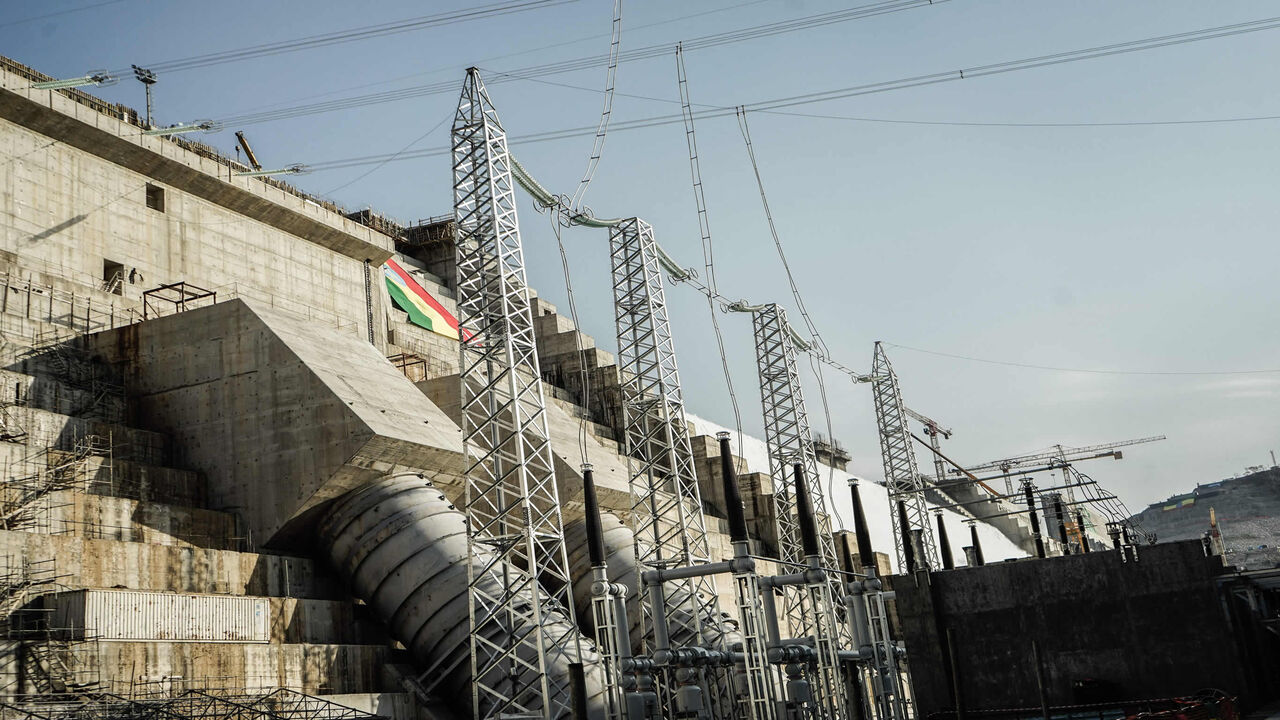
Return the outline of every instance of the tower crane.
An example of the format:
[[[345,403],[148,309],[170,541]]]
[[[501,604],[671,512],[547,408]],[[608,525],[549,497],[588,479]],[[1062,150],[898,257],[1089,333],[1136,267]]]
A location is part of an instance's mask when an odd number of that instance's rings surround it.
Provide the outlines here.
[[[969,472],[975,474],[995,470],[1007,473],[1011,471],[1038,465],[1059,465],[1106,457],[1111,457],[1117,460],[1124,458],[1119,448],[1160,441],[1168,439],[1163,435],[1077,447],[1067,447],[1059,444],[1047,451],[1022,455],[996,460],[964,468]]]

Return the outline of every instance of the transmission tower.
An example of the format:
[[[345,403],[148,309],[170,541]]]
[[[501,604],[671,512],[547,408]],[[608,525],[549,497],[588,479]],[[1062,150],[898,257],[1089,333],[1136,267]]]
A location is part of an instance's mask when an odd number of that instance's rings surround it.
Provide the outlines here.
[[[880,342],[876,342],[873,363],[873,394],[884,469],[884,474],[889,497],[898,567],[904,573],[908,571],[908,553],[914,554],[907,544],[912,530],[920,530],[923,556],[914,558],[917,566],[933,568],[938,566],[938,557],[924,495],[925,485],[918,472],[911,444],[912,440],[897,378]]]
[[[635,528],[637,560],[646,567],[659,568],[708,563],[711,559],[674,350],[656,244],[650,224],[631,217],[610,228],[610,246],[618,348],[618,365],[622,383],[626,453],[629,457],[633,524]],[[687,642],[698,642],[706,629],[718,633],[718,628],[703,628],[703,623],[720,617],[713,581],[705,576],[695,580],[667,583],[668,613],[673,639],[679,634]],[[651,640],[651,609],[645,604],[646,638]]]
[[[467,462],[465,499],[468,522],[467,538],[473,714],[476,719],[520,716],[550,719],[568,716],[571,695],[566,678],[548,673],[548,652],[580,648],[574,628],[570,578],[535,342],[532,318],[505,133],[475,67],[468,71],[452,129],[453,180],[457,237],[458,307],[462,327],[461,360],[463,451]],[[543,623],[554,612],[570,619],[557,638],[554,623]],[[537,578],[547,579],[554,593],[542,593]]]
[[[782,560],[791,563],[804,563],[804,557],[794,497],[791,490],[793,464],[799,463],[815,510],[822,565],[827,568],[839,568],[825,504],[825,496],[812,443],[810,428],[797,369],[795,341],[783,307],[775,303],[753,307],[753,324],[765,431],[774,495],[779,551]],[[796,588],[785,596],[784,611],[792,632],[813,635],[818,621],[811,612],[805,612],[802,593]]]

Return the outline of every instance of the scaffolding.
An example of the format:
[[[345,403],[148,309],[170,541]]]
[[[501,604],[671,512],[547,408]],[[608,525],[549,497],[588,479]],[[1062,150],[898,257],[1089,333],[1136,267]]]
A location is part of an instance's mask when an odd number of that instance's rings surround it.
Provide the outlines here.
[[[189,690],[173,696],[142,698],[99,692],[60,697],[56,696],[20,703],[0,703],[0,720],[96,720],[102,718],[125,720],[374,720],[383,717],[338,704],[328,700],[293,690],[281,688],[261,694],[242,693],[218,694],[197,690]]]

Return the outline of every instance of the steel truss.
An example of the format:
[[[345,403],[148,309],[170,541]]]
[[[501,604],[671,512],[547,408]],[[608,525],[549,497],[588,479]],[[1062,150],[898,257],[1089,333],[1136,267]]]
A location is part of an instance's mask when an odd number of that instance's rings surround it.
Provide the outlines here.
[[[571,696],[567,678],[548,673],[548,652],[569,652],[578,647],[561,515],[541,382],[506,136],[475,67],[467,72],[452,131],[453,180],[457,234],[458,312],[463,338],[460,344],[464,454],[467,459],[466,501],[473,715],[476,719],[517,716],[555,718],[569,715]],[[571,622],[544,626],[543,618],[559,612]],[[545,579],[550,593],[540,591],[538,579]]]
[[[711,558],[667,310],[656,244],[650,224],[631,217],[610,228],[610,245],[619,364],[624,403],[625,450],[630,467],[631,517],[635,531],[637,560],[645,567],[656,568],[704,564]],[[696,643],[719,631],[720,614],[713,581],[705,576],[694,580],[667,583],[668,615],[673,641]],[[646,643],[651,641],[651,609],[645,604]]]
[[[920,530],[924,556],[915,558],[918,567],[938,568],[938,553],[924,495],[925,484],[918,472],[898,380],[880,342],[876,342],[873,363],[873,393],[886,485],[889,497],[897,562],[900,572],[907,572],[906,553],[904,545],[904,530],[897,507],[899,502],[904,503],[908,525],[907,532],[913,529]]]
[[[791,487],[791,469],[795,463],[801,463],[814,507],[822,564],[826,568],[839,568],[825,502],[825,496],[812,443],[810,428],[797,368],[796,351],[784,308],[776,304],[759,306],[752,314],[766,439],[773,487],[780,557],[783,561],[798,564],[804,561],[794,496]],[[792,632],[813,635],[817,627],[817,618],[804,610],[802,593],[789,588],[785,600],[784,611]]]

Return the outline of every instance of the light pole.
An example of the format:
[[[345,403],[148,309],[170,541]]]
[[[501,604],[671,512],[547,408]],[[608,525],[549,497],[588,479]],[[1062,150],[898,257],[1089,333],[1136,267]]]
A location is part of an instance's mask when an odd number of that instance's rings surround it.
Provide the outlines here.
[[[146,129],[150,130],[152,127],[152,87],[157,81],[157,76],[153,71],[142,68],[135,64],[131,66],[134,72],[136,79],[143,83],[146,91]]]

